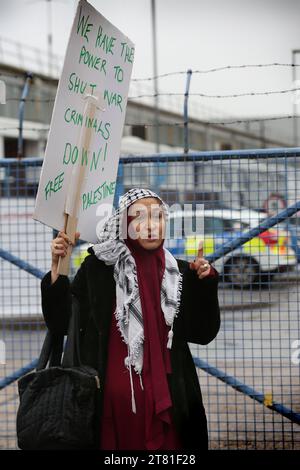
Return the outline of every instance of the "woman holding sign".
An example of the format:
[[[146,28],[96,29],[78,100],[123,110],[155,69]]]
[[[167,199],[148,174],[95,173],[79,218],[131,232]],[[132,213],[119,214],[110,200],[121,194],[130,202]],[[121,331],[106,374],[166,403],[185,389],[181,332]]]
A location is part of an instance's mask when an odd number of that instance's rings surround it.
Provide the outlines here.
[[[50,331],[59,334],[66,333],[70,316],[71,293],[76,296],[80,304],[81,360],[98,370],[101,383],[99,405],[98,448],[108,450],[156,450],[207,449],[207,423],[198,379],[188,343],[207,344],[215,338],[220,326],[220,316],[217,292],[218,272],[203,258],[203,248],[200,244],[197,259],[191,263],[176,259],[163,247],[166,221],[168,214],[166,204],[152,190],[132,189],[121,198],[118,209],[105,225],[97,244],[92,247],[71,284],[66,276],[58,276],[57,269],[59,256],[65,256],[69,240],[63,232],[52,242],[52,268],[42,281],[42,302],[44,318]]]

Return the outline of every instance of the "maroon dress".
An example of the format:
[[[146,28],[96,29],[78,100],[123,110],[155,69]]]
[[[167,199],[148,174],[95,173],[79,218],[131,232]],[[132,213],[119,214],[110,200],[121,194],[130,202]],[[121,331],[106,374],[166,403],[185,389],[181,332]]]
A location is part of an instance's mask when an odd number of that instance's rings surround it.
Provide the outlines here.
[[[132,412],[131,401],[131,395],[129,371],[125,366],[124,360],[127,355],[127,347],[120,334],[117,327],[114,313],[112,317],[111,331],[109,343],[108,360],[105,386],[104,397],[104,403],[101,427],[101,441],[100,448],[104,450],[155,450],[147,445],[146,438],[146,407],[147,407],[145,390],[148,385],[148,381],[147,374],[143,370],[142,375],[143,389],[142,389],[139,377],[133,370],[132,374],[136,405],[136,414]],[[180,449],[180,444],[175,431],[173,424],[165,426],[165,436],[163,444],[159,449],[166,450]]]

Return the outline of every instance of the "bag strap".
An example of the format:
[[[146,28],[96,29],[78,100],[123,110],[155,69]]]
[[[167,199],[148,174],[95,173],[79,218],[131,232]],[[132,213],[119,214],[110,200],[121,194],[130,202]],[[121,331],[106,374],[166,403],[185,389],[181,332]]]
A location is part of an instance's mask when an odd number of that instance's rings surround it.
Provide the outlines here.
[[[80,309],[79,302],[76,297],[72,293],[72,313],[70,321],[67,339],[62,363],[62,367],[74,367],[81,366],[80,349],[80,340],[79,336],[80,324]]]
[[[44,341],[38,361],[36,368],[37,372],[39,370],[45,369],[49,361],[49,367],[57,366],[61,366],[61,358],[63,350],[63,346],[64,336],[62,335],[54,335],[48,330]]]
[[[55,335],[50,331],[48,330],[43,344],[36,368],[37,371],[46,368],[49,361],[49,367],[59,366],[66,367],[81,366],[80,352],[79,331],[79,303],[76,297],[72,294],[72,314],[70,319],[66,344],[63,359],[61,361],[64,342],[64,335]]]

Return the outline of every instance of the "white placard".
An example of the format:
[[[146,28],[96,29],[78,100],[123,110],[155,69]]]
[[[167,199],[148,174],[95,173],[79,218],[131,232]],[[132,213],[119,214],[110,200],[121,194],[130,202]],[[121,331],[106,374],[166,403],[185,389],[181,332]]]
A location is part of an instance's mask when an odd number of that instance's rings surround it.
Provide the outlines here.
[[[33,218],[58,230],[64,229],[65,213],[78,217],[77,230],[82,234],[80,238],[93,243],[97,240],[96,227],[101,219],[96,214],[99,205],[106,204],[112,207],[115,189],[121,142],[127,102],[128,92],[134,57],[134,44],[85,0],[80,0],[71,32],[63,68],[57,91],[43,166],[40,179],[34,214]],[[74,202],[78,193],[78,205]]]

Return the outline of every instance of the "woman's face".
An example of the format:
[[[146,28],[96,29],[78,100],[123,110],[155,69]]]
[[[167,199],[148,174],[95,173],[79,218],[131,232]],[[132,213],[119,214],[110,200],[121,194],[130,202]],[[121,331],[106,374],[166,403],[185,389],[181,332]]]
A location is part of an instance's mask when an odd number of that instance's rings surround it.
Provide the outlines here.
[[[128,210],[128,234],[130,238],[137,239],[139,244],[145,249],[149,250],[158,248],[161,244],[165,236],[165,215],[160,202],[157,198],[142,198],[131,205]]]

